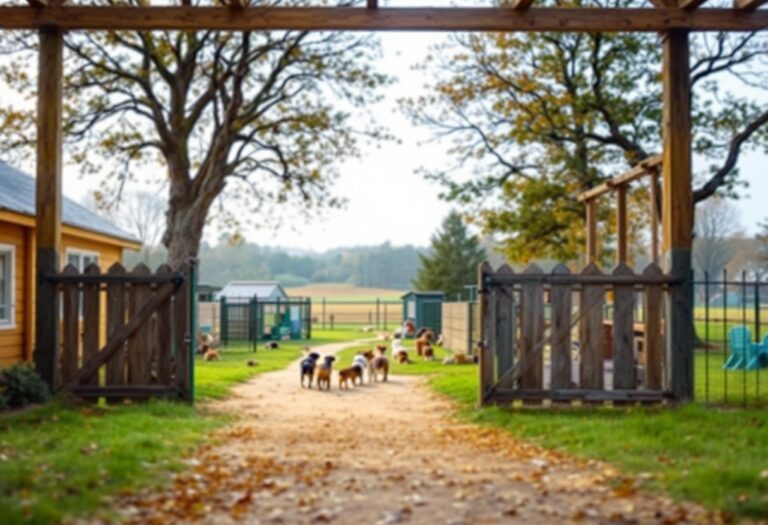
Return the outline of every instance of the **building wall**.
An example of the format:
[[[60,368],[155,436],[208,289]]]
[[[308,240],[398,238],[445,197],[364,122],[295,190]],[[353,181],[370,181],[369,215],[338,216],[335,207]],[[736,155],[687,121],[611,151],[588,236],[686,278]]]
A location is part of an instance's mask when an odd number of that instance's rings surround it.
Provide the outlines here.
[[[7,330],[0,329],[0,367],[7,366],[19,361],[31,358],[34,341],[34,319],[35,313],[34,292],[34,267],[35,263],[34,252],[34,228],[14,224],[0,220],[0,244],[9,244],[16,247],[15,260],[15,328]],[[71,234],[63,234],[60,258],[63,267],[66,263],[67,249],[74,249],[98,253],[100,269],[105,273],[113,263],[122,262],[123,247],[90,239],[81,238]],[[105,317],[103,314],[100,323],[101,341],[105,341],[106,323]],[[106,311],[105,299],[102,299],[102,312]]]

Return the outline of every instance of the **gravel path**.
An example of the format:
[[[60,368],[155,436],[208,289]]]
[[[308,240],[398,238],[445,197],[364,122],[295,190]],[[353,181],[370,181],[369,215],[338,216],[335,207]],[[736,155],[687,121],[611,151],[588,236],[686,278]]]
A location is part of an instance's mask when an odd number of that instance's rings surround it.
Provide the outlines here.
[[[201,447],[168,491],[128,495],[116,504],[131,523],[290,524],[319,523],[350,524],[394,524],[399,523],[457,525],[509,523],[710,523],[714,518],[696,506],[675,504],[663,497],[651,496],[636,489],[637,479],[624,477],[606,465],[576,459],[518,441],[503,432],[463,424],[451,418],[452,408],[448,402],[431,394],[419,377],[391,376],[388,383],[370,384],[339,392],[335,379],[331,392],[300,389],[297,363],[285,370],[262,375],[236,388],[230,399],[212,404],[211,409],[233,415],[237,423],[216,435],[216,444]],[[328,345],[315,349],[323,354],[335,353],[351,343]]]

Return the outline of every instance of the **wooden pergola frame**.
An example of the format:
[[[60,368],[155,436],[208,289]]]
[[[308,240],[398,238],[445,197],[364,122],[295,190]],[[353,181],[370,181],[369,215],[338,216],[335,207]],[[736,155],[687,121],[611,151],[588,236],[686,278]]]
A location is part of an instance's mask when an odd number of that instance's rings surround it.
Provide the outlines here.
[[[54,388],[58,341],[58,303],[55,298],[55,284],[45,276],[58,272],[61,231],[63,33],[75,30],[350,30],[394,31],[399,30],[438,31],[663,32],[663,184],[662,201],[664,266],[667,273],[687,278],[690,270],[693,215],[690,118],[689,31],[755,31],[768,29],[768,12],[755,10],[768,0],[734,0],[733,9],[698,8],[705,0],[652,0],[656,7],[636,9],[602,8],[532,8],[533,0],[517,0],[508,7],[470,8],[379,8],[377,0],[368,0],[362,7],[249,7],[247,0],[223,0],[221,7],[198,7],[187,4],[178,7],[132,6],[82,6],[65,4],[63,0],[28,0],[29,5],[0,7],[0,29],[38,29],[40,40],[38,103],[37,126],[37,208],[36,253],[37,291],[35,364],[42,375]],[[693,348],[691,284],[673,289],[667,307],[666,347],[671,368],[671,389],[676,399],[684,400],[693,398]]]
[[[602,196],[609,193],[616,193],[616,217],[617,241],[616,264],[628,263],[628,235],[627,197],[630,183],[644,177],[650,177],[649,206],[651,242],[651,262],[659,264],[659,241],[658,184],[663,159],[661,155],[655,155],[642,161],[624,174],[620,175],[582,193],[577,197],[578,201],[584,203],[586,208],[586,257],[587,263],[596,262],[598,258],[597,225],[597,200]]]

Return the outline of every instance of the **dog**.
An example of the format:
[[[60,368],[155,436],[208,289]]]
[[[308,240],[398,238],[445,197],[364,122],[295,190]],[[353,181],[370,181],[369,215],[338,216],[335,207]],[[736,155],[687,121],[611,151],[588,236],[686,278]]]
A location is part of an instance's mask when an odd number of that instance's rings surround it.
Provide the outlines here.
[[[371,378],[368,358],[364,354],[363,352],[358,352],[360,353],[356,354],[353,360],[353,367],[357,367],[359,370],[359,375],[360,385],[364,384],[364,371],[367,370],[369,371],[369,382],[371,382]]]
[[[247,362],[246,360],[246,365],[250,367],[254,367],[258,366],[258,362],[254,360],[248,360]]]
[[[203,356],[204,361],[220,361],[221,359],[219,351],[212,349],[208,349]]]
[[[368,350],[361,353],[361,355],[365,358],[367,365],[369,383],[372,383],[374,380],[375,372],[374,365],[375,355],[372,350]]]
[[[325,356],[323,362],[317,367],[315,372],[316,382],[318,389],[322,390],[324,384],[326,390],[330,390],[331,386],[332,365],[335,360],[335,356]]]
[[[444,344],[444,338],[443,334],[440,334],[437,339],[435,343],[436,346],[438,346],[442,347]]]
[[[308,354],[306,358],[302,360],[300,364],[301,380],[301,385],[303,389],[305,387],[304,383],[305,377],[309,379],[309,388],[311,388],[315,372],[317,361],[320,357],[319,353],[313,352]]]
[[[433,339],[434,339],[434,332],[428,329],[421,329],[424,330],[419,337],[416,339],[415,344],[416,348],[416,352],[419,357],[423,357],[425,348],[430,347]]]
[[[265,344],[265,349],[272,350],[277,349],[279,348],[279,344],[277,342],[273,341]]]
[[[424,359],[427,360],[434,360],[434,351],[432,347],[433,346],[428,346],[424,348]]]
[[[394,360],[399,364],[409,364],[412,362],[409,357],[407,351],[403,350],[396,352],[393,357]]]
[[[362,369],[355,365],[344,369],[339,370],[339,389],[348,389],[350,380],[354,387],[356,383],[357,378],[361,378],[362,382]]]
[[[379,355],[374,358],[372,362],[373,364],[373,375],[374,381],[378,382],[378,375],[380,371],[383,376],[383,382],[386,382],[388,378],[389,366],[389,361],[385,355],[386,347],[380,345],[376,347]]]

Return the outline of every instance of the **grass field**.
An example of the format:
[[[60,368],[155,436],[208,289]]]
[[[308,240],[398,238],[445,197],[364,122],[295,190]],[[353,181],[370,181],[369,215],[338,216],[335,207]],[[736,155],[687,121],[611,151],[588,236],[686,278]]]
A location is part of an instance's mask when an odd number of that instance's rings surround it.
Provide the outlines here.
[[[313,302],[319,301],[323,298],[336,301],[374,301],[378,298],[382,300],[399,300],[406,291],[389,289],[359,287],[345,283],[320,283],[297,287],[286,288],[287,293],[292,296],[310,297]]]
[[[676,498],[698,501],[710,508],[722,510],[737,521],[743,518],[765,518],[768,514],[768,432],[768,410],[727,410],[707,409],[698,403],[679,408],[583,409],[555,410],[541,409],[509,410],[496,407],[477,409],[478,368],[472,365],[446,366],[438,362],[443,353],[438,350],[436,361],[393,366],[393,373],[425,375],[434,390],[455,400],[460,417],[470,422],[502,428],[523,439],[580,456],[608,461],[626,473],[637,476],[642,486],[649,490],[662,490]],[[340,354],[342,364],[350,361],[358,347],[346,350]],[[704,366],[703,355],[697,355],[697,367]],[[718,366],[713,360],[709,366]]]
[[[49,524],[59,523],[65,518],[87,515],[109,516],[108,498],[116,493],[141,487],[153,487],[167,483],[170,473],[180,469],[186,452],[208,439],[211,431],[229,422],[225,418],[211,414],[202,403],[196,407],[182,403],[155,401],[147,403],[120,405],[70,406],[56,402],[19,413],[0,415],[0,523],[7,525],[19,523]],[[204,362],[198,358],[195,364],[196,398],[203,402],[226,396],[233,385],[247,380],[255,375],[282,368],[301,355],[300,348],[305,345],[314,346],[332,342],[365,338],[360,331],[315,332],[313,340],[282,343],[277,350],[258,350],[255,354],[248,351],[248,345],[232,345],[223,351],[221,362]],[[258,367],[249,367],[244,363],[249,359],[258,360]]]

